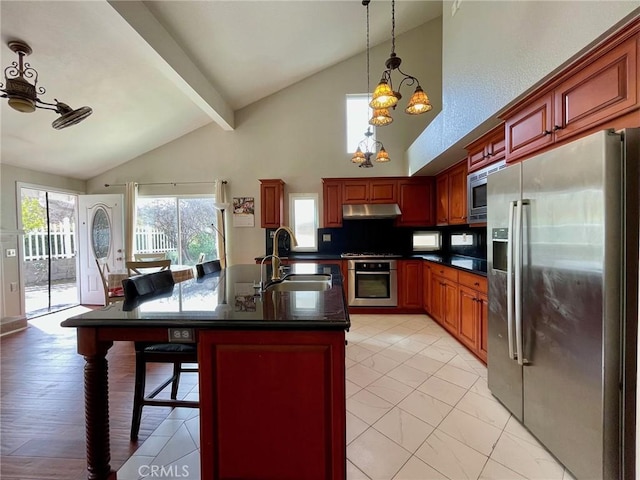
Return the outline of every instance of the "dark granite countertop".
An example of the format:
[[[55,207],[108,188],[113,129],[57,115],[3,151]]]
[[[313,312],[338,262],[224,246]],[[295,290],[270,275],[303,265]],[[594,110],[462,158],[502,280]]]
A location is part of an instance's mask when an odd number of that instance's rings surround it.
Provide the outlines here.
[[[413,255],[413,258],[420,258],[429,261],[438,263],[472,273],[479,275],[486,276],[487,274],[487,261],[483,259],[458,255],[422,254],[424,255]]]
[[[255,296],[253,285],[260,281],[260,265],[235,265],[200,279],[193,279],[178,283],[166,293],[148,300],[136,303],[118,302],[104,308],[73,317],[62,322],[63,327],[90,327],[94,326],[133,327],[180,327],[234,329],[263,329],[267,330],[286,329],[349,329],[350,323],[342,286],[341,272],[338,265],[301,264],[292,266],[288,274],[330,273],[332,277],[332,288],[322,291],[270,291]],[[269,263],[265,280],[269,279],[271,267]]]
[[[397,260],[408,259],[421,259],[439,263],[448,266],[479,275],[487,276],[487,261],[484,259],[459,255],[451,255],[434,253],[428,254],[411,254],[402,256]],[[290,253],[289,255],[280,257],[291,262],[299,261],[330,260],[340,261],[344,259],[338,254],[300,253]],[[261,256],[254,259],[258,262],[264,258]]]

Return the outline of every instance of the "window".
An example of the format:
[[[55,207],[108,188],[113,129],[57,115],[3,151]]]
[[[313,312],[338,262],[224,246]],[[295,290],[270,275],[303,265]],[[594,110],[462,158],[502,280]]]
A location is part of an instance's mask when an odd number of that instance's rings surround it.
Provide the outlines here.
[[[372,115],[371,107],[369,107],[369,94],[346,94],[347,123],[347,153],[351,154],[355,152],[360,141],[364,139],[364,134],[367,130],[370,127],[374,134],[372,138],[375,140],[375,128],[369,125],[368,122]]]
[[[295,251],[317,251],[318,205],[318,194],[289,194],[289,216],[292,229],[297,240],[298,245],[291,249]]]
[[[413,232],[413,251],[433,251],[441,249],[441,236],[440,232]]]
[[[135,244],[134,248],[136,253],[155,253],[164,252],[167,258],[172,260],[173,264],[195,265],[201,253],[205,253],[205,260],[218,259],[217,236],[211,224],[217,226],[216,221],[217,217],[213,197],[139,197],[137,201],[137,220]]]

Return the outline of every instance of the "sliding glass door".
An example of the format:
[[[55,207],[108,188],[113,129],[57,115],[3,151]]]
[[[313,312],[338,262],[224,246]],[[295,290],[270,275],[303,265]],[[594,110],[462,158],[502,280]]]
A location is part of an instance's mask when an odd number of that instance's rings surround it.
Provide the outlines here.
[[[219,258],[215,231],[217,227],[214,197],[138,197],[137,204],[137,220],[135,246],[135,253],[165,253],[166,257],[172,260],[172,264],[195,265],[202,256],[206,261]]]
[[[21,197],[20,201],[22,228],[24,232],[23,255],[23,269],[25,292],[25,313],[28,318],[60,310],[78,304],[78,296],[76,268],[77,233],[76,229],[77,207],[77,195],[34,188],[20,187]]]

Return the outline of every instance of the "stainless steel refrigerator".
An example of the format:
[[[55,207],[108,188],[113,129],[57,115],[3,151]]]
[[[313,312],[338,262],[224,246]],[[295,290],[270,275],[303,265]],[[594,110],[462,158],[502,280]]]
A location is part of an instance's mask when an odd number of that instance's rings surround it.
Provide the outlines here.
[[[489,287],[488,384],[492,393],[578,480],[635,478],[636,357],[638,313],[638,249],[640,129],[629,129],[619,132],[601,131],[508,167],[489,176],[487,184],[488,204],[488,273]]]

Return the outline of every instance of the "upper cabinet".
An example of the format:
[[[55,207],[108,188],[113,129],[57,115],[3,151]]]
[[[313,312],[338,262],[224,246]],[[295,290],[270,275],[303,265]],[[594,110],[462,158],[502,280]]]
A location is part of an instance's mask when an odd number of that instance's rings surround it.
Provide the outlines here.
[[[412,177],[398,180],[398,203],[402,214],[397,220],[396,224],[399,226],[431,226],[435,224],[433,203],[433,187],[434,183],[432,177]]]
[[[280,179],[260,179],[261,205],[261,228],[279,228],[284,220],[284,182]]]
[[[323,225],[325,228],[340,227],[342,226],[342,193],[343,185],[341,179],[323,179]]]
[[[502,114],[505,124],[506,161],[512,162],[557,143],[566,141],[581,134],[587,134],[597,129],[633,127],[640,126],[638,119],[640,76],[638,57],[640,37],[640,22],[635,22],[552,79],[527,98]]]
[[[398,203],[402,214],[396,221],[397,226],[434,226],[433,189],[433,177],[379,177],[364,179],[342,178],[323,178],[323,224],[325,228],[342,226],[342,206],[348,204],[379,203]]]
[[[381,203],[397,203],[397,181],[394,179],[351,179],[343,181],[342,202],[344,204]]]
[[[490,131],[472,143],[465,147],[468,153],[467,160],[467,167],[468,173],[478,170],[492,163],[505,159],[505,132],[504,123]]]
[[[467,224],[467,159],[444,171],[436,176],[436,225]]]

